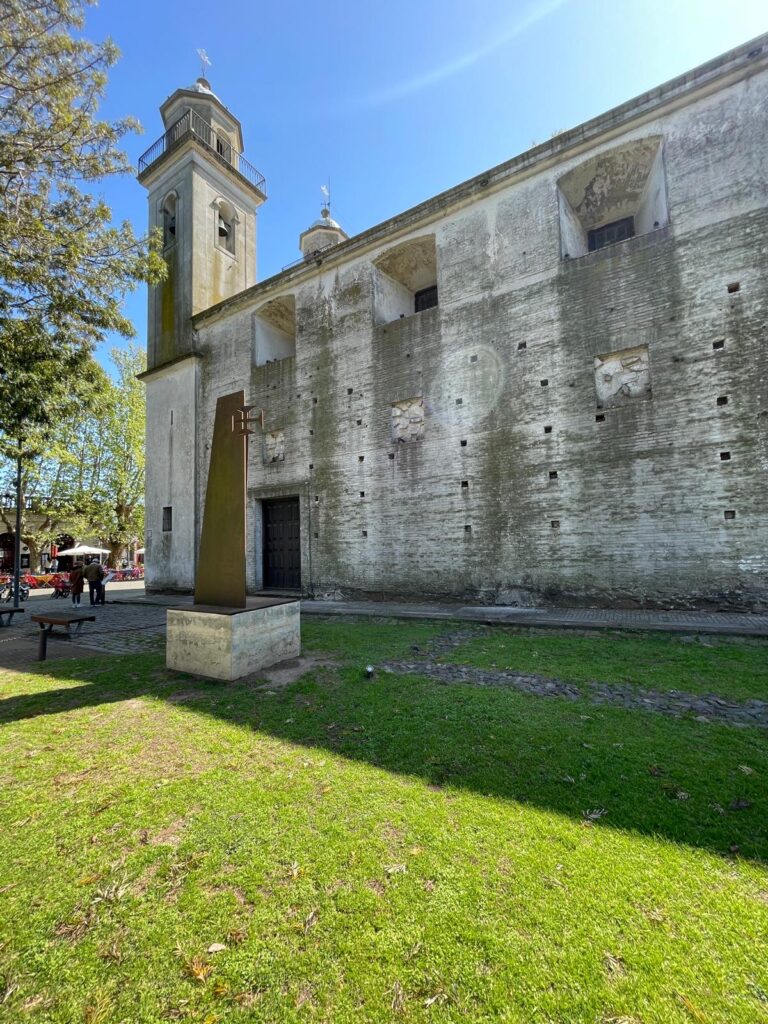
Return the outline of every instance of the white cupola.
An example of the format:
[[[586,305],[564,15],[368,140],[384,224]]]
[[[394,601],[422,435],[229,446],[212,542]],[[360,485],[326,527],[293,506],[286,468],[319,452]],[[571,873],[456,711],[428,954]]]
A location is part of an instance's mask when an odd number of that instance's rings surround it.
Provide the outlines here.
[[[299,241],[300,250],[305,258],[312,258],[315,254],[344,241],[349,237],[337,222],[331,218],[329,206],[325,204],[321,211],[321,216],[312,223],[308,229],[301,233]]]

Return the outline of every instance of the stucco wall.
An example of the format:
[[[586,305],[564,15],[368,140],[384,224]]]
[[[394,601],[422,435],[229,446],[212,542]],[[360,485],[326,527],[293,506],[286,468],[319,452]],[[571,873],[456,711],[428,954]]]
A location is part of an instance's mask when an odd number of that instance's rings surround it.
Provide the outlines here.
[[[192,356],[147,378],[146,429],[148,452],[146,476],[145,577],[148,590],[176,589],[187,590],[193,588],[198,537],[196,476],[198,460],[196,447],[196,416],[199,379],[197,360]],[[172,530],[163,530],[163,507],[172,508]]]
[[[531,604],[541,601],[751,607],[768,602],[768,453],[767,260],[768,83],[765,72],[689,103],[429,224],[435,235],[440,307],[375,326],[375,264],[387,245],[270,293],[200,324],[196,346],[206,354],[202,372],[198,501],[203,493],[215,397],[244,384],[250,403],[265,410],[265,430],[284,432],[285,461],[264,464],[260,443],[252,446],[250,461],[248,584],[260,586],[260,499],[295,494],[301,499],[303,587],[312,594],[437,595]],[[656,135],[662,138],[668,226],[576,259],[562,259],[557,181],[599,151]],[[252,313],[262,302],[288,292],[296,296],[296,358],[253,366]],[[602,408],[595,388],[595,359],[634,349],[647,350],[650,390]],[[423,396],[424,440],[408,442],[393,440],[392,404]]]

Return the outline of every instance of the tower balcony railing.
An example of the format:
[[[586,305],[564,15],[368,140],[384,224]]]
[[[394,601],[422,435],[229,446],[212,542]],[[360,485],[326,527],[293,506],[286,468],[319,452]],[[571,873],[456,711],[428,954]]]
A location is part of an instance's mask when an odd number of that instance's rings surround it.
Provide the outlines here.
[[[195,139],[201,144],[223,164],[235,170],[253,186],[266,196],[266,179],[246,158],[232,147],[228,140],[218,134],[215,129],[194,110],[188,109],[180,119],[176,122],[142,154],[138,161],[139,177],[163,156],[188,139]]]

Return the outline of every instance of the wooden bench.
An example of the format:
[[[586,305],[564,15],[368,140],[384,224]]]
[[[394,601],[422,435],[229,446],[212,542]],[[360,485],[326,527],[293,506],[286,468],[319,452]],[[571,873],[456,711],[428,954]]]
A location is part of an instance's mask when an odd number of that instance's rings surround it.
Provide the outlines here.
[[[46,661],[47,651],[47,644],[49,637],[66,640],[70,640],[80,634],[84,622],[96,621],[96,616],[73,613],[54,614],[45,615],[31,615],[31,621],[39,624],[40,628],[38,654],[38,661]],[[55,626],[65,627],[63,632],[53,631]]]
[[[21,608],[4,608],[0,607],[0,627],[5,626],[9,626],[12,624],[13,616],[20,613],[23,614],[25,610]],[[3,616],[7,616],[7,621],[4,621]]]

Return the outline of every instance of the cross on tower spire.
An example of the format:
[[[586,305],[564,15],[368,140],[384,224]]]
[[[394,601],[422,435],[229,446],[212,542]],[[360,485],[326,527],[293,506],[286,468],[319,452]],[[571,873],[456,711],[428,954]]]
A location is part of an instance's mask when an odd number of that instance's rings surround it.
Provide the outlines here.
[[[206,79],[206,68],[211,66],[211,62],[205,50],[199,47],[196,51],[201,63],[201,77]]]

